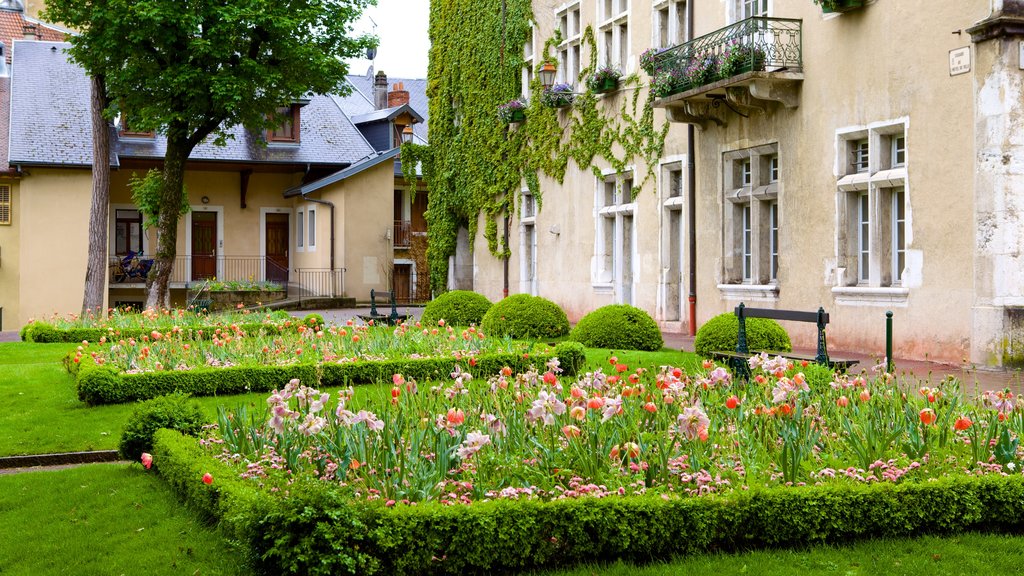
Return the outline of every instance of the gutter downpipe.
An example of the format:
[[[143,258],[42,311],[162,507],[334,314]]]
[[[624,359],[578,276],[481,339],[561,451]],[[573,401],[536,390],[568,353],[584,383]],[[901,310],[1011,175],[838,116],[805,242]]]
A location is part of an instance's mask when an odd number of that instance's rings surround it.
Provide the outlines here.
[[[689,318],[688,327],[690,336],[696,336],[696,304],[697,300],[696,285],[696,210],[695,206],[696,196],[695,129],[693,124],[689,122],[687,134],[687,163],[688,213],[689,289]],[[687,41],[692,40],[694,31],[693,23],[694,11],[694,1],[686,2],[687,18]]]
[[[330,256],[331,292],[332,298],[338,296],[337,291],[337,285],[335,271],[335,205],[329,201],[307,197],[303,194],[304,200],[314,203],[328,206],[330,210],[329,224],[330,228]]]

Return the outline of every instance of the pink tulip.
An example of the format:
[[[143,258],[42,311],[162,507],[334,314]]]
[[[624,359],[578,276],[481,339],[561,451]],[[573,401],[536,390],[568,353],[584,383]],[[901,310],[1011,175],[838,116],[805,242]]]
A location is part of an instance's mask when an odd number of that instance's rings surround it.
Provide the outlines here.
[[[153,459],[152,455],[148,453],[141,453],[141,462],[143,466],[147,469],[151,469]]]

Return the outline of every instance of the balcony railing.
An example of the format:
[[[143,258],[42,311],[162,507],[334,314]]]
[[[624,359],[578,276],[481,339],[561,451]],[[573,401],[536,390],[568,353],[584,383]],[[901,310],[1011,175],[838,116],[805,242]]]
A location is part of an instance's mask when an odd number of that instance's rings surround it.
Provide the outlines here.
[[[407,248],[411,246],[411,221],[407,220],[395,220],[393,235],[395,248]]]
[[[656,106],[669,107],[681,100],[692,100],[695,95],[704,103],[717,108],[720,100],[725,100],[728,107],[743,114],[742,108],[764,108],[750,100],[776,100],[789,107],[798,105],[792,83],[802,81],[802,20],[795,19],[751,17],[678,46],[666,49],[650,56],[645,68],[652,77],[651,89],[659,100]],[[716,122],[723,123],[718,115],[712,115]],[[691,110],[685,113],[692,117],[696,112]]]
[[[215,277],[222,281],[268,281],[286,285],[289,281],[289,270],[268,257],[258,256],[204,256],[180,255],[175,257],[170,279],[172,285],[185,285]],[[111,285],[144,283],[151,272],[152,259],[145,255],[128,260],[123,256],[112,256],[109,261],[110,281]]]

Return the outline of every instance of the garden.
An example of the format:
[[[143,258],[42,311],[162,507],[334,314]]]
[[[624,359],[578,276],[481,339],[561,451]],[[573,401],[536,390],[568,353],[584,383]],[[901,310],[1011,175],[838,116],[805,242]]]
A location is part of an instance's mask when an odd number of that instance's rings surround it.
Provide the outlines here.
[[[49,424],[19,422],[19,435],[46,437],[45,428],[66,420],[106,428],[105,433],[48,450],[117,448],[133,462],[131,484],[159,475],[162,498],[181,498],[206,522],[215,521],[219,531],[258,572],[307,574],[364,573],[397,574],[517,572],[600,562],[718,562],[703,554],[842,543],[868,538],[1018,531],[1024,499],[1020,438],[1024,416],[1012,391],[970,391],[954,378],[924,383],[900,378],[882,368],[842,375],[819,366],[763,354],[750,357],[751,379],[735,379],[727,368],[697,355],[665,349],[656,325],[642,310],[610,305],[584,317],[571,331],[563,311],[543,298],[520,295],[493,304],[472,293],[450,293],[428,305],[420,320],[395,327],[325,323],[318,317],[294,318],[271,314],[114,313],[108,318],[49,319],[28,325],[22,337],[56,342],[91,329],[96,339],[61,344],[21,343],[0,352],[21,371],[38,369],[64,389],[60,397],[16,399],[13,411],[31,412]],[[133,403],[95,402],[80,393],[89,373],[129,382]],[[768,319],[750,326],[751,345],[784,350],[790,345],[784,330]],[[697,349],[728,347],[731,327],[726,318],[705,324]],[[950,551],[959,549],[946,538],[910,540]],[[968,541],[1011,542],[1011,536],[967,535]],[[0,451],[11,455],[25,449],[10,435]],[[218,388],[208,382],[237,381],[249,386]],[[45,350],[49,363],[30,365]],[[721,559],[733,566],[746,553]],[[828,562],[848,562],[842,553]]]

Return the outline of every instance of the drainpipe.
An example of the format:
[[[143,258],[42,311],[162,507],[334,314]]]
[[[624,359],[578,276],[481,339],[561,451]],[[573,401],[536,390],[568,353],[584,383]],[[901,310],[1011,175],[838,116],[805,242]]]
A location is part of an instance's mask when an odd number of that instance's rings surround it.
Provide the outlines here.
[[[330,231],[330,250],[329,255],[332,292],[332,298],[337,296],[337,289],[335,273],[335,206],[332,202],[319,199],[310,198],[303,195],[303,198],[307,201],[314,203],[328,206],[330,209],[329,223]]]
[[[689,318],[688,327],[690,336],[696,336],[696,304],[697,300],[696,285],[696,210],[695,206],[696,198],[695,127],[690,122],[687,133],[687,153],[688,223],[689,281]],[[687,18],[687,41],[692,40],[694,31],[693,25],[694,9],[694,1],[686,2]]]

